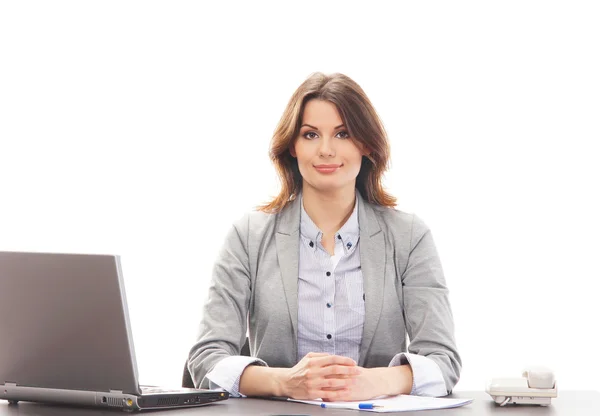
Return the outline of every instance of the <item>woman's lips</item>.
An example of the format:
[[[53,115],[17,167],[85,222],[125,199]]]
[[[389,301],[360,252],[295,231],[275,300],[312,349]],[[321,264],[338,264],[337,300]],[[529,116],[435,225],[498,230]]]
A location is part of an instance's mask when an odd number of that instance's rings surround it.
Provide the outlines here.
[[[328,174],[336,172],[342,165],[318,165],[320,166],[315,166],[315,168],[318,172],[326,174]]]

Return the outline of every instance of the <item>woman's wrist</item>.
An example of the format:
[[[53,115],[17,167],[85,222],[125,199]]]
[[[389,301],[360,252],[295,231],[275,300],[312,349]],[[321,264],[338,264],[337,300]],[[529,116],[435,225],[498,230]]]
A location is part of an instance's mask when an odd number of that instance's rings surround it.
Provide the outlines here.
[[[276,368],[254,365],[250,365],[245,368],[240,377],[239,392],[247,396],[285,396],[286,388],[285,389],[286,368]]]
[[[286,381],[288,378],[288,373],[290,369],[284,368],[271,368],[271,372],[272,386],[272,395],[278,397],[288,397],[288,391]]]
[[[401,366],[382,367],[370,369],[376,371],[375,377],[379,380],[380,384],[378,389],[382,395],[389,395],[410,394],[412,390],[413,378],[412,369],[410,365],[399,365]]]

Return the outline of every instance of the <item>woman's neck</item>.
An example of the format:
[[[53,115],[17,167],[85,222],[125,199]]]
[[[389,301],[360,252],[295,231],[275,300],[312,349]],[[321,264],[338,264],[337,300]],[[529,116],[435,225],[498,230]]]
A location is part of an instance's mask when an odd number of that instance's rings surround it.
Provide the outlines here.
[[[309,186],[303,186],[302,196],[304,209],[316,226],[326,235],[332,235],[340,229],[351,215],[354,208],[356,196],[356,191],[354,187],[341,189],[334,192],[321,192]]]

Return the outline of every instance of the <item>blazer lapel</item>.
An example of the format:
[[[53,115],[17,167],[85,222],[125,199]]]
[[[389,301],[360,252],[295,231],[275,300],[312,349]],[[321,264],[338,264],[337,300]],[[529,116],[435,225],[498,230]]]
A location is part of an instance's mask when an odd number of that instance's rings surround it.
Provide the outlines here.
[[[359,356],[359,365],[363,366],[381,314],[384,295],[384,278],[386,255],[384,235],[380,227],[372,207],[363,200],[358,190],[358,209],[360,236],[360,256],[363,279],[363,286],[365,297],[365,318]]]
[[[360,233],[360,255],[365,297],[365,319],[359,357],[359,365],[363,365],[374,335],[382,310],[384,287],[384,275],[386,258],[384,237],[372,207],[363,200],[358,190],[358,210]],[[276,230],[276,244],[278,260],[291,323],[293,331],[293,354],[291,358],[294,363],[297,356],[298,309],[299,237],[299,230],[301,203],[301,198],[299,194],[280,214]]]
[[[277,255],[285,294],[292,326],[293,334],[293,355],[290,360],[295,363],[297,355],[298,302],[299,252],[299,231],[301,199],[299,194],[280,214],[279,220],[277,225],[276,238]]]

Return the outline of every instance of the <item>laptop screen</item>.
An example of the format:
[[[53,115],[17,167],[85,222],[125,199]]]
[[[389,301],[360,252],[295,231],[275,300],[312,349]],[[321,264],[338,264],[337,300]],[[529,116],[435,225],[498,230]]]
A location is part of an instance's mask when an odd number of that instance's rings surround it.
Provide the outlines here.
[[[131,394],[139,394],[137,370],[127,308],[125,293],[118,256],[99,255],[0,252],[0,383],[12,382],[22,386],[99,391],[119,390]]]

